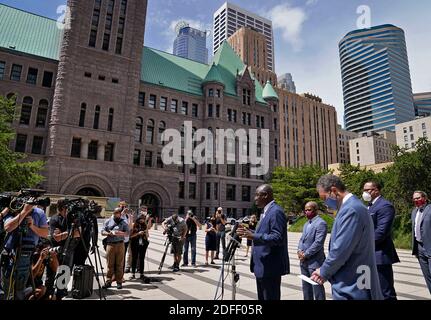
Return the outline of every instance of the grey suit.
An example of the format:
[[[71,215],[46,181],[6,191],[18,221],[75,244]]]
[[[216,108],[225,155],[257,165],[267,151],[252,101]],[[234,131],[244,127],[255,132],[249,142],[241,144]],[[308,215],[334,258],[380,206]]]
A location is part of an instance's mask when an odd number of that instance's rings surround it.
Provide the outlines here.
[[[327,234],[327,223],[321,218],[318,216],[305,224],[302,236],[299,242],[298,250],[303,251],[305,255],[305,260],[300,264],[301,270],[301,274],[310,277],[315,270],[319,268],[325,260],[324,245]],[[314,286],[304,281],[302,283],[304,298],[304,300],[325,300],[325,293],[324,286]]]
[[[422,241],[420,243],[416,240],[415,233],[416,221],[416,217],[418,213],[418,208],[414,209],[412,213],[412,233],[413,249],[413,253],[418,259],[427,285],[431,294],[431,204],[428,204],[423,210],[422,215],[423,213],[420,230],[421,236]]]

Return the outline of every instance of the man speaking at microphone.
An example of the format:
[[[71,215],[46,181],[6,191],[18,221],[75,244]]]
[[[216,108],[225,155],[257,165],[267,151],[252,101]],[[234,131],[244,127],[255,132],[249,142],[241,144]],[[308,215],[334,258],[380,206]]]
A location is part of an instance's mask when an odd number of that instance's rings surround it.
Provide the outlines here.
[[[246,238],[253,241],[253,245],[251,263],[251,271],[256,275],[258,298],[260,300],[281,300],[281,277],[290,273],[290,269],[287,244],[287,220],[282,208],[276,204],[274,200],[272,187],[268,185],[263,185],[257,188],[255,196],[255,205],[263,210],[260,220],[255,233],[241,225],[236,233],[242,238]]]

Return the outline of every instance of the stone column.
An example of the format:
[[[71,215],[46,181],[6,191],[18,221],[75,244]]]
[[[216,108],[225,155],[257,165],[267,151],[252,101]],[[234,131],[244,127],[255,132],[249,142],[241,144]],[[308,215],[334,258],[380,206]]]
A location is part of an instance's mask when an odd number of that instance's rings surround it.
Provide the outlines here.
[[[99,142],[97,156],[97,160],[102,161],[104,161],[105,155],[105,146],[104,144]]]
[[[81,142],[81,158],[84,159],[88,159],[88,155],[89,141],[87,140],[82,139]]]

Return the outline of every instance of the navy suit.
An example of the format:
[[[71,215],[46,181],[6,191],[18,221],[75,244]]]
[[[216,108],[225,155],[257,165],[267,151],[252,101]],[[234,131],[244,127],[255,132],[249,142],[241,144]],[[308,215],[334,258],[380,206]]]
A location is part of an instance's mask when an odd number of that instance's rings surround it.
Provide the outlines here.
[[[431,294],[431,204],[428,204],[423,210],[423,216],[421,225],[420,230],[422,241],[420,244],[416,239],[415,234],[416,216],[418,213],[418,208],[414,209],[412,213],[412,229],[413,253],[418,259],[428,288]]]
[[[272,203],[264,216],[259,223],[253,237],[253,244],[252,257],[250,266],[251,270],[256,276],[258,296],[258,300],[280,300],[281,296],[281,277],[290,273],[290,269],[288,253],[287,230],[287,219],[281,207],[274,203]]]
[[[375,248],[376,261],[382,293],[385,300],[396,300],[396,294],[394,286],[394,281],[392,264],[400,262],[391,235],[392,228],[395,215],[395,209],[393,205],[383,197],[379,197],[369,208],[368,211],[373,221],[374,226]]]
[[[329,280],[332,285],[332,295],[334,300],[383,300],[377,271],[375,254],[374,231],[372,220],[366,208],[360,200],[352,195],[341,207],[337,214],[332,230],[331,239],[328,257],[320,269],[320,274],[324,279]]]
[[[300,264],[301,270],[301,274],[310,277],[316,269],[320,268],[324,261],[325,260],[324,245],[327,234],[327,224],[323,219],[317,216],[304,225],[303,233],[299,242],[298,250],[304,252],[305,260]],[[324,285],[314,286],[304,281],[302,281],[304,300],[326,300]]]

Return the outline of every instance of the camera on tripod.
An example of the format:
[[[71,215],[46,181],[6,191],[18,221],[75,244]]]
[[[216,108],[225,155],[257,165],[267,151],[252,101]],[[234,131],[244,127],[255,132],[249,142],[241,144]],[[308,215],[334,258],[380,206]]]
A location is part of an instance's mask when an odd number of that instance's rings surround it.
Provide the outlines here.
[[[0,208],[8,208],[14,213],[20,212],[23,208],[25,204],[30,204],[32,205],[46,207],[50,206],[51,202],[49,197],[43,198],[42,197],[46,192],[45,190],[35,189],[24,189],[17,193],[11,192],[5,192],[0,194]]]
[[[73,199],[65,199],[65,205],[67,209],[68,214],[67,215],[67,222],[68,226],[72,225],[79,226],[83,224],[88,224],[95,220],[102,210],[102,207],[94,201],[90,201],[84,198],[77,198]]]
[[[163,233],[165,236],[166,234],[170,242],[172,242],[172,241],[174,237],[175,230],[175,226],[170,224],[168,224],[166,229]]]

